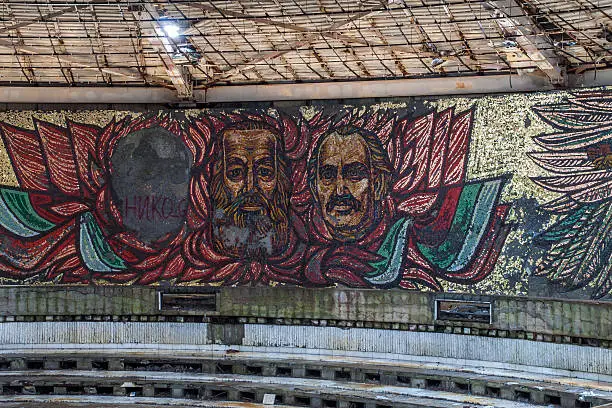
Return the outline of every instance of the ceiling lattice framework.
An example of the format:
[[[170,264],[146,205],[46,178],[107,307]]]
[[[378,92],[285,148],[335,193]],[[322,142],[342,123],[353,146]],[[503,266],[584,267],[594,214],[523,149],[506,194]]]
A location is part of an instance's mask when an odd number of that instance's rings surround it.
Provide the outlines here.
[[[80,0],[68,2],[50,0],[24,1],[6,0],[0,6],[0,84],[63,85],[159,85],[176,89],[181,95],[189,95],[192,89],[224,84],[298,82],[515,73],[546,76],[553,82],[562,84],[566,73],[606,67],[612,63],[612,0],[388,0],[378,1],[332,0],[298,0],[144,1]],[[180,26],[182,36],[177,39],[167,38],[162,28],[168,21]]]

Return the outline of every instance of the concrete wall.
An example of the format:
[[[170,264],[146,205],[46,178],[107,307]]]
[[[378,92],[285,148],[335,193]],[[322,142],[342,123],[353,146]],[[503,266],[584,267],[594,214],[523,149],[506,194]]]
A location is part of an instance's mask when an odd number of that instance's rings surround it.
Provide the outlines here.
[[[69,287],[65,286],[27,287],[14,286],[0,288],[0,316],[65,316],[88,315],[148,315],[157,313],[157,292],[151,288],[134,286],[129,287],[77,286]]]
[[[150,287],[127,286],[123,287],[6,287],[0,287],[0,319],[4,321],[24,321],[88,319],[126,321],[145,319],[153,321],[182,321],[207,316],[206,320],[214,322],[211,333],[219,338],[235,338],[231,331],[231,325],[249,323],[275,323],[283,325],[306,325],[394,329],[406,331],[432,331],[496,337],[510,337],[522,339],[571,343],[575,342],[606,347],[612,346],[612,304],[607,302],[567,301],[498,296],[479,296],[425,293],[414,291],[381,291],[371,290],[246,287],[220,288],[216,295],[216,307],[207,310],[195,308],[188,294],[199,292],[193,288],[158,289]],[[434,303],[440,299],[448,299],[492,302],[492,324],[469,321],[435,320]],[[182,305],[178,302],[178,309],[159,309],[159,292],[173,293],[182,292]]]
[[[219,315],[224,316],[281,318],[286,319],[319,319],[368,322],[373,325],[384,323],[399,323],[429,325],[435,324],[434,305],[435,299],[447,299],[492,302],[492,324],[444,321],[443,325],[473,327],[488,330],[523,332],[526,339],[529,332],[534,339],[534,333],[540,334],[568,336],[612,340],[612,305],[607,302],[588,302],[518,297],[494,296],[471,296],[456,294],[444,294],[392,291],[381,292],[369,290],[321,290],[266,288],[225,288],[219,294]]]

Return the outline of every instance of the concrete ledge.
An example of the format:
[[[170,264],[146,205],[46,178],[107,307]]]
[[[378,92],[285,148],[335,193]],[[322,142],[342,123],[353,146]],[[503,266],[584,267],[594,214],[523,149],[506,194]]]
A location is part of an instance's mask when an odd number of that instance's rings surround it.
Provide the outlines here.
[[[54,286],[0,286],[0,316],[38,316],[61,315],[141,315],[154,314],[158,313],[156,290],[150,287],[138,286],[97,286],[75,285],[56,285]]]
[[[145,394],[145,387],[149,387],[154,394],[154,387],[197,390],[197,396],[209,397],[223,392],[227,395],[224,399],[236,400],[240,398],[239,392],[255,390],[284,396],[283,400],[292,405],[301,396],[309,400],[308,405],[313,408],[319,408],[331,405],[321,404],[326,400],[333,401],[335,407],[338,401],[382,404],[386,407],[409,408],[415,407],[440,408],[464,408],[466,403],[477,406],[504,408],[526,408],[535,406],[529,403],[511,401],[484,395],[472,395],[418,388],[360,383],[350,383],[319,379],[254,376],[246,375],[228,375],[122,371],[108,371],[104,372],[61,370],[43,372],[27,371],[0,372],[0,383],[8,384],[12,387],[26,387],[25,383],[49,387],[64,384],[73,384],[84,390],[103,387],[114,390],[113,393],[136,394],[136,401]]]
[[[426,78],[404,78],[361,81],[333,81],[287,84],[289,83],[254,85],[222,85],[194,91],[194,103],[230,103],[250,101],[287,101],[332,99],[381,98],[419,96],[438,96],[505,93],[554,90],[555,88],[546,78],[535,75],[498,75],[491,74],[480,76],[457,76]],[[0,90],[0,98],[6,103],[145,103],[177,103],[182,102],[173,91],[160,87],[145,87],[139,86],[97,87],[77,86],[73,87],[15,86],[2,86]],[[610,68],[596,71],[588,71],[580,75],[572,74],[568,75],[568,87],[577,88],[612,85]]]
[[[372,397],[359,392],[393,388],[389,392],[404,396],[435,398],[445,400],[459,400],[468,401],[469,395],[541,404],[559,402],[566,408],[587,407],[612,401],[612,376],[577,373],[593,379],[574,379],[575,373],[548,369],[493,363],[369,353],[283,349],[236,346],[142,345],[58,345],[35,345],[31,348],[14,345],[0,352],[0,395],[3,388],[8,394],[21,393],[66,394],[64,383],[72,384],[71,392],[123,395],[126,391],[119,386],[125,382],[136,384],[136,395],[181,398],[184,394],[194,398],[218,391],[235,400],[246,398],[253,402],[264,393],[280,394],[279,400],[289,403],[302,382],[316,387],[334,385],[332,390],[323,392],[332,406],[352,406],[345,401],[357,399],[359,407]],[[410,407],[433,406],[416,399]],[[318,407],[316,402],[307,391],[305,398]],[[392,406],[405,406],[397,399]]]
[[[219,401],[197,401],[186,399],[156,398],[150,398],[144,397],[136,399],[132,397],[102,396],[55,396],[23,396],[0,396],[0,403],[5,408],[29,408],[56,407],[61,408],[68,407],[97,408],[101,406],[120,407],[146,406],[148,408],[152,408],[168,406],[182,407],[231,408],[266,408],[263,404],[241,402]],[[275,404],[274,407],[279,408],[292,408],[288,406]]]
[[[252,287],[222,288],[219,294],[219,316],[223,316],[294,319],[333,320],[368,322],[374,325],[388,323],[427,325],[441,324],[470,327],[485,330],[517,331],[528,333],[534,337],[538,335],[555,335],[607,340],[612,340],[612,302],[576,301],[557,299],[477,295],[390,290],[321,289]],[[493,311],[492,323],[437,321],[434,312],[434,302],[441,299],[491,302]]]
[[[27,366],[24,361],[44,361],[44,369],[59,369],[58,360],[88,361],[89,364],[84,363],[82,369],[90,370],[94,368],[91,362],[102,359],[112,361],[107,369],[125,368],[130,361],[140,367],[148,363],[162,365],[168,362],[180,366],[180,370],[184,370],[184,365],[193,363],[208,368],[207,372],[218,372],[217,368],[210,369],[211,365],[221,362],[226,365],[237,365],[254,366],[267,364],[275,367],[284,366],[320,367],[322,378],[326,378],[326,371],[342,369],[376,372],[376,371],[411,373],[417,376],[428,374],[458,378],[484,378],[488,381],[514,381],[515,385],[523,382],[534,383],[544,383],[567,387],[575,387],[604,391],[612,395],[612,375],[599,375],[582,373],[582,378],[576,379],[576,372],[479,361],[473,361],[386,354],[382,353],[338,352],[323,350],[316,353],[299,349],[258,347],[207,345],[203,346],[147,344],[136,345],[126,344],[121,346],[109,345],[57,344],[53,345],[9,345],[0,351],[0,362],[11,362],[11,367],[21,360],[19,367]],[[119,359],[123,364],[116,364]],[[267,375],[263,369],[262,374]]]

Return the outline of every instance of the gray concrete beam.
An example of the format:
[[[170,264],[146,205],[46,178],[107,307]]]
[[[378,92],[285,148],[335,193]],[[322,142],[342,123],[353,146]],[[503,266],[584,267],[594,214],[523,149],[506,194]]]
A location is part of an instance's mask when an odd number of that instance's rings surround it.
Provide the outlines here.
[[[102,103],[115,104],[164,104],[181,102],[178,96],[173,90],[160,87],[72,87],[37,87],[15,86],[1,86],[0,91],[0,103],[9,103],[68,104],[98,104]]]
[[[421,96],[443,96],[542,91],[558,89],[551,84],[547,77],[534,75],[489,75],[480,76],[404,79],[286,84],[238,85],[214,86],[207,89],[193,90],[193,97],[195,103],[221,103],[339,99],[382,98]],[[161,87],[47,87],[3,86],[0,90],[0,103],[79,104],[141,104],[175,104],[183,102],[173,90]],[[568,75],[568,89],[601,86],[612,86],[612,69],[607,69]]]

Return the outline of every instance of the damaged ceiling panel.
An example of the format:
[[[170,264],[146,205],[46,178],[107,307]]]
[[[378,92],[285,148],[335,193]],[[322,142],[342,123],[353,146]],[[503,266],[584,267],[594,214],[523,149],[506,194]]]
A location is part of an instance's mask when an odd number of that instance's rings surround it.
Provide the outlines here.
[[[284,83],[498,74],[540,75],[562,86],[568,73],[608,67],[612,62],[612,0],[494,0],[476,1],[454,0],[384,0],[380,1],[322,0],[141,1],[83,0],[67,2],[48,0],[26,1],[6,0],[0,6],[0,84],[63,85],[148,85],[172,88],[183,96],[189,96],[192,91],[214,85],[256,83]]]

